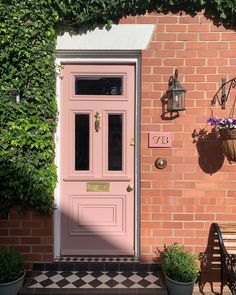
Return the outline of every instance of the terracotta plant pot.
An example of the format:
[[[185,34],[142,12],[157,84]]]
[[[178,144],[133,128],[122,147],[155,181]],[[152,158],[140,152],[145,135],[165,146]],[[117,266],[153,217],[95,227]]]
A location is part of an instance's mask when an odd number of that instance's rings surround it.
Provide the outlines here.
[[[222,149],[223,153],[227,158],[229,162],[236,162],[236,129],[222,129],[218,132],[220,133],[220,137],[222,140]]]

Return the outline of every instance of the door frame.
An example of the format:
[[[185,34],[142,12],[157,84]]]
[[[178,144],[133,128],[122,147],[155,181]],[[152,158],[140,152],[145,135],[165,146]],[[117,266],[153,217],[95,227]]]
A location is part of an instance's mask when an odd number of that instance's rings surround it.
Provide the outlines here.
[[[56,209],[54,213],[54,258],[60,256],[61,234],[60,194],[60,152],[61,154],[60,146],[61,142],[60,140],[62,119],[60,115],[60,111],[61,107],[60,102],[60,84],[61,86],[60,68],[65,64],[133,64],[135,67],[135,97],[134,120],[135,136],[134,175],[135,181],[134,206],[135,210],[134,214],[135,218],[134,223],[134,256],[139,259],[140,255],[140,157],[139,159],[140,151],[140,124],[141,86],[140,80],[141,74],[141,51],[121,51],[117,52],[109,51],[102,51],[96,52],[84,51],[58,51],[56,59],[56,66],[58,70],[56,85],[56,97],[59,115],[58,116],[58,124],[55,136],[55,163],[57,167],[58,182],[55,189],[55,201]]]

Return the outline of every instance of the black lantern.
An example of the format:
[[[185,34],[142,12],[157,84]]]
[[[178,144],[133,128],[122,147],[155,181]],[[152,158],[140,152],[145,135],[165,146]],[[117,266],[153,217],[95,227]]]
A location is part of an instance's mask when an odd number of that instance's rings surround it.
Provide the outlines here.
[[[178,80],[178,70],[176,69],[173,77],[172,75],[169,80],[169,87],[167,91],[168,100],[167,103],[167,111],[170,112],[177,111],[181,111],[185,110],[185,96],[186,90],[183,88]]]
[[[20,93],[18,89],[13,88],[11,89],[10,90],[10,94],[12,99],[14,103],[19,104],[20,102]]]

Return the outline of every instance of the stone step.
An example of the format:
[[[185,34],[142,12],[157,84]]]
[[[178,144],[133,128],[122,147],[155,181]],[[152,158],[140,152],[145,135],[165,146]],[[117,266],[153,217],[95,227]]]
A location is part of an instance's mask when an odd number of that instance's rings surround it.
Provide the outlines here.
[[[131,257],[58,257],[53,262],[37,263],[32,266],[35,271],[146,271],[153,272],[161,270],[161,265],[157,263],[144,263],[140,262],[137,258]]]

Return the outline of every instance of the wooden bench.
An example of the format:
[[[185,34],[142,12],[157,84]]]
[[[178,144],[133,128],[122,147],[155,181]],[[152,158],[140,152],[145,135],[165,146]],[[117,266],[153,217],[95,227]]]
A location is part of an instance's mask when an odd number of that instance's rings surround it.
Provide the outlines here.
[[[219,241],[221,258],[221,294],[223,294],[223,289],[225,285],[227,285],[231,291],[233,295],[236,295],[236,224],[220,224],[214,223],[218,237]]]

